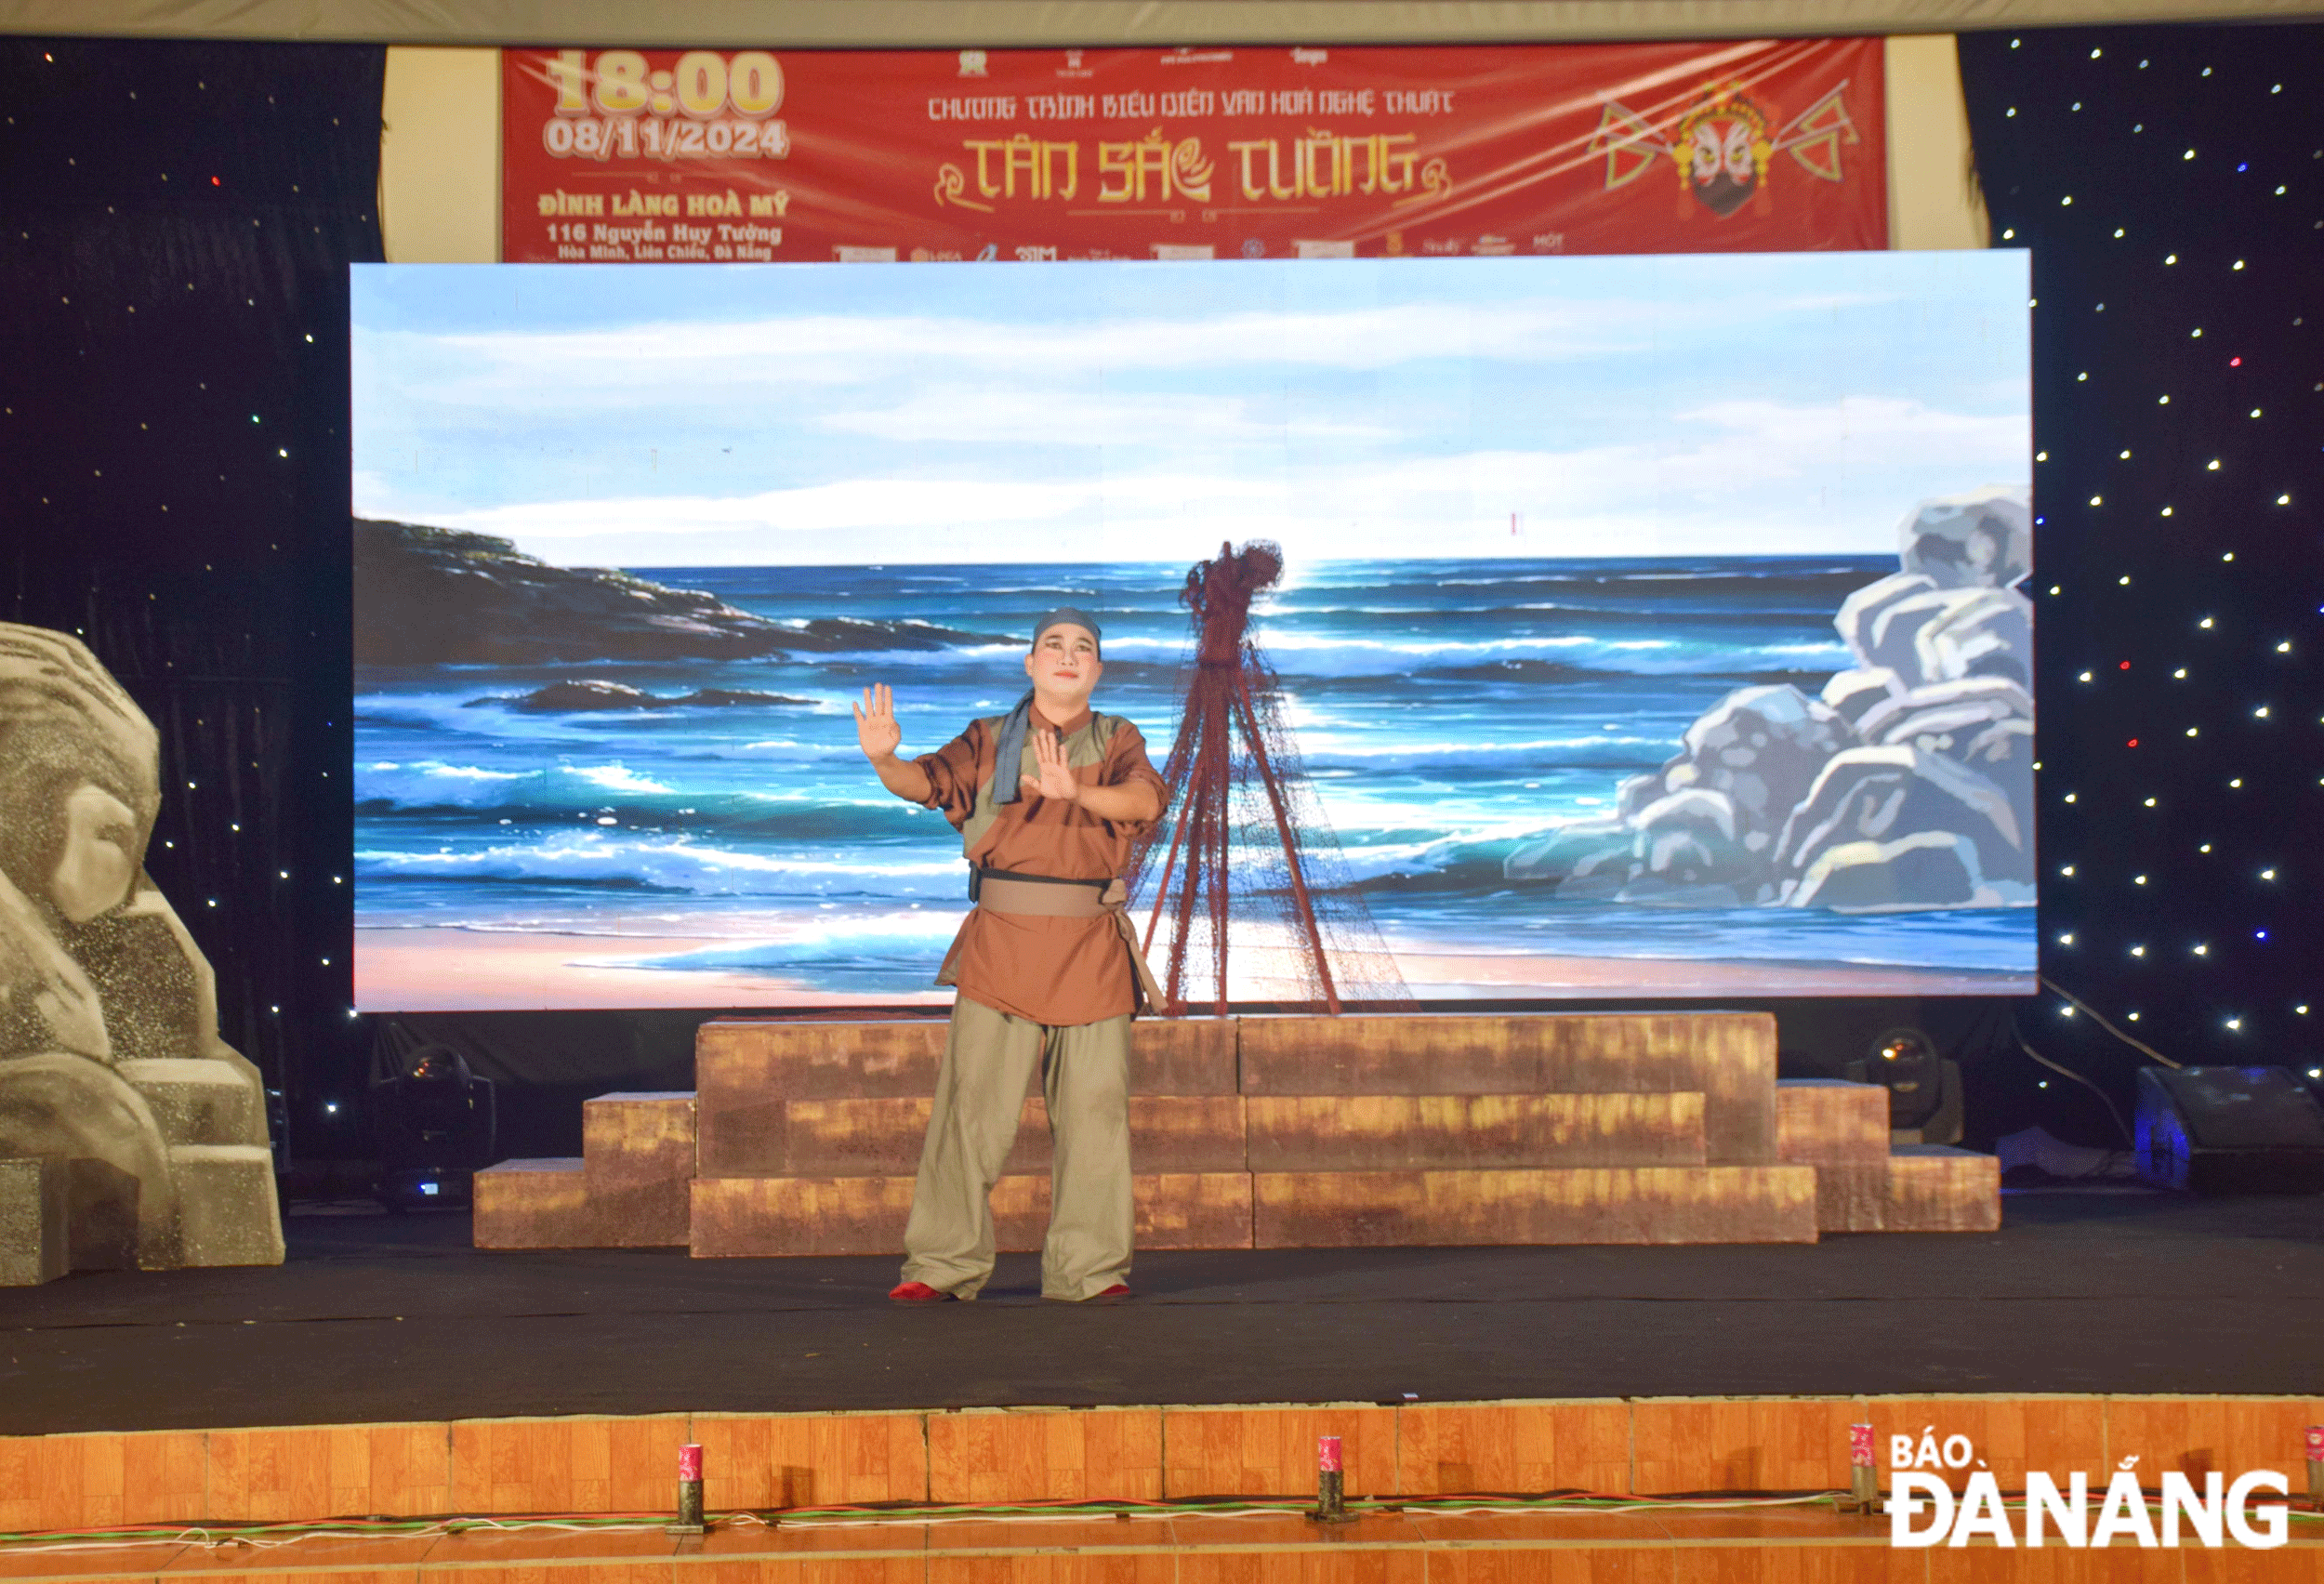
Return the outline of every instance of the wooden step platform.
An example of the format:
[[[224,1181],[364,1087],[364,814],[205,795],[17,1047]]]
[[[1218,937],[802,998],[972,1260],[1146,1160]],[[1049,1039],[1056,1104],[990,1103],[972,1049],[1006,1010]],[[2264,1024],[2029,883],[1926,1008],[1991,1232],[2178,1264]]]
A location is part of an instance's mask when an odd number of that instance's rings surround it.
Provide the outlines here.
[[[1881,1086],[1832,1080],[1786,1080],[1777,1084],[1777,1154],[1782,1161],[1816,1168],[1816,1214],[1819,1232],[1991,1232],[2000,1225],[2000,1169],[1997,1158],[1939,1145],[1891,1145],[1888,1141],[1888,1092]]]
[[[1694,1092],[1702,1095],[1707,1159],[1711,1164],[1765,1164],[1775,1160],[1776,1028],[1769,1013],[1705,1012],[1687,1014],[1420,1015],[1368,1017],[1255,1017],[1237,1020],[1243,1092],[1248,1095],[1639,1094]]]
[[[1483,1167],[1705,1166],[1702,1094],[1685,1093],[1394,1094],[1254,1096],[1244,1101],[1247,1164],[1254,1171],[1301,1172],[1455,1169]]]
[[[1131,1125],[1142,1248],[1814,1241],[1821,1232],[1991,1230],[1999,1221],[1998,1164],[1989,1157],[1934,1147],[1890,1148],[1887,1090],[1873,1085],[1776,1080],[1774,1019],[1762,1013],[1199,1017],[1133,1024]],[[693,1093],[606,1095],[587,1102],[581,1160],[508,1162],[476,1178],[476,1244],[501,1248],[683,1245],[701,1257],[897,1251],[947,1029],[934,1019],[850,1023],[727,1019],[701,1026]],[[1000,1248],[1037,1249],[1048,1213],[1049,1127],[1037,1085],[993,1200]]]
[[[916,1170],[932,1103],[924,1096],[795,1100],[759,1103],[748,1131],[723,1127],[716,1148],[704,1147],[695,1168],[704,1177],[912,1175]],[[1242,1170],[1246,1165],[1244,1100],[1229,1095],[1132,1096],[1129,1106],[1132,1157],[1141,1167],[1164,1171]],[[1038,1094],[1027,1097],[1021,1112],[1016,1143],[1004,1169],[1011,1173],[1049,1171],[1051,1149],[1045,1102]]]
[[[1771,1166],[1325,1172],[1254,1174],[1254,1246],[1267,1247],[1815,1242],[1817,1234],[1816,1177],[1813,1168]]]
[[[764,1176],[696,1179],[693,1184],[692,1250],[697,1257],[848,1254],[901,1250],[914,1187],[913,1175],[883,1176]],[[1252,1178],[1239,1172],[1140,1174],[1134,1178],[1136,1247],[1152,1249],[1248,1247],[1252,1246]],[[1001,1252],[1039,1250],[1049,1217],[1050,1186],[1047,1172],[1003,1176],[992,1195],[997,1247]]]

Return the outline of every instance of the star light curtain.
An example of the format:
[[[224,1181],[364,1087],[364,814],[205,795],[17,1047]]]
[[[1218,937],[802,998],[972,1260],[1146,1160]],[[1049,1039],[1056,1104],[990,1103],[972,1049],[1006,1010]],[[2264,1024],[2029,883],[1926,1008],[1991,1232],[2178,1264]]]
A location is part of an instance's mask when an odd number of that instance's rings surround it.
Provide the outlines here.
[[[1961,46],[1970,119],[1996,244],[2031,249],[2034,284],[2037,557],[2044,974],[2056,989],[2019,1018],[2032,1044],[2085,1068],[2106,1065],[2121,1099],[2138,1057],[2091,1023],[2094,1014],[2182,1063],[2287,1063],[2324,1077],[2318,829],[2324,808],[2324,130],[2313,97],[2324,75],[2324,29],[2303,27],[2088,30],[1965,35]]]
[[[2324,1064],[2316,838],[2324,812],[2324,133],[2313,99],[2324,73],[2324,27],[2105,29],[1963,35],[1964,83],[1997,244],[2034,250],[2036,360],[2045,972],[2120,1027],[2181,1061]],[[82,632],[162,729],[174,775],[150,863],[218,970],[223,1032],[297,1100],[294,1141],[306,1153],[358,1153],[362,1034],[349,1013],[346,262],[379,257],[375,195],[382,52],[365,46],[0,39],[11,95],[0,138],[0,281],[9,355],[0,366],[0,615]],[[2129,1053],[2050,997],[2020,1019],[2040,1049],[2128,1085]],[[2033,1089],[1994,1102],[2040,1107]]]
[[[364,1058],[350,1005],[348,262],[381,257],[376,205],[384,51],[376,47],[55,39],[0,38],[0,70],[10,87],[0,137],[0,297],[7,326],[0,380],[0,617],[81,634],[162,733],[164,802],[146,864],[217,970],[221,1032],[292,1102],[293,1143],[307,1155],[363,1155],[369,1142],[352,1105]]]

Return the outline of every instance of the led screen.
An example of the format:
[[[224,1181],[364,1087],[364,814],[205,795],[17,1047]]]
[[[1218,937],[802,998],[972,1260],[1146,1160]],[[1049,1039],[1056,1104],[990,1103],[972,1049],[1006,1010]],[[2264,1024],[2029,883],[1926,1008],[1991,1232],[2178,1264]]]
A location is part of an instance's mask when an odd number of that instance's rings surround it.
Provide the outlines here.
[[[930,983],[966,904],[959,841],[939,817],[886,796],[857,749],[850,702],[871,682],[893,686],[908,754],[1014,702],[1029,618],[1068,601],[1102,613],[1106,669],[1096,703],[1140,724],[1159,764],[1172,737],[1188,620],[1176,597],[1193,562],[1255,537],[1282,546],[1286,576],[1253,621],[1314,794],[1406,984],[1421,999],[2029,993],[2035,975],[2027,284],[2022,253],[1829,254],[1016,265],[358,266],[353,273],[357,992],[363,1010],[888,1004],[949,997]],[[1270,999],[1265,952],[1251,952],[1237,999]]]

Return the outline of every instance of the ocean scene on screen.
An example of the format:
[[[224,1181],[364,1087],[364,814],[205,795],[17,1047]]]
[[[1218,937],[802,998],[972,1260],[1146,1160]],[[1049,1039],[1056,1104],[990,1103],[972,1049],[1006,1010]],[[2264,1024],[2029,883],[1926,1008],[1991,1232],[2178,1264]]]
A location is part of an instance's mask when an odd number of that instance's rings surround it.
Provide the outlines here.
[[[639,569],[787,625],[839,614],[865,624],[920,625],[996,638],[762,660],[601,663],[579,670],[661,701],[707,694],[720,702],[542,710],[525,701],[574,679],[574,666],[374,671],[358,699],[358,881],[365,929],[432,927],[561,937],[574,955],[684,973],[716,970],[882,1001],[924,991],[966,904],[958,839],[939,817],[888,797],[857,750],[848,701],[874,681],[893,685],[907,753],[931,751],[973,716],[1002,712],[1016,697],[1025,614],[1071,601],[1106,613],[1104,707],[1138,722],[1160,761],[1173,728],[1173,682],[1188,624],[1175,601],[1182,566]],[[1304,762],[1382,931],[1401,956],[1506,957],[1489,976],[1437,993],[1600,995],[1603,959],[1930,970],[1962,983],[2030,972],[2033,911],[2011,906],[1860,914],[1736,905],[1672,907],[1556,895],[1558,884],[1509,879],[1509,861],[1550,829],[1612,816],[1622,782],[1660,766],[1696,719],[1737,689],[1796,685],[1812,694],[1850,662],[1831,626],[1840,601],[1883,573],[1871,558],[1736,559],[1694,561],[1340,562],[1297,571],[1257,625],[1284,683]],[[621,936],[700,935],[701,943],[641,957],[618,950]],[[1525,976],[1533,957],[1572,958],[1591,974]]]
[[[1401,271],[1218,267],[358,270],[357,289],[356,992],[363,1008],[835,1005],[948,999],[930,981],[968,904],[958,839],[941,818],[886,795],[858,750],[850,704],[866,685],[891,685],[910,755],[1015,702],[1031,617],[1062,602],[1102,613],[1105,669],[1095,704],[1137,723],[1160,766],[1175,729],[1187,568],[1232,539],[1280,542],[1287,570],[1252,620],[1311,785],[1406,984],[1423,999],[2029,992],[2034,970],[2029,562],[2022,259],[1884,255],[1797,259],[1460,260]],[[1257,952],[1238,998],[1270,998]]]

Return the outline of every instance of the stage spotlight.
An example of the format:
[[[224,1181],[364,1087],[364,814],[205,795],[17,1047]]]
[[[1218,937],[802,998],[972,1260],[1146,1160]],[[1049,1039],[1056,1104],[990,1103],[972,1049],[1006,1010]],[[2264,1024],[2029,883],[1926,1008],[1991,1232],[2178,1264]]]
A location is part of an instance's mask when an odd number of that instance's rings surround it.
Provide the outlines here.
[[[2212,1194],[2307,1194],[2324,1192],[2324,1108],[2309,1087],[2290,1068],[2205,1066],[2176,1069],[2141,1068],[2137,1076],[2136,1149],[2140,1174],[2160,1186]]]
[[[1901,1143],[1957,1144],[1962,1133],[1961,1079],[1958,1064],[1940,1056],[1932,1037],[1918,1027],[1903,1026],[1891,1029],[1876,1037],[1866,1056],[1848,1064],[1844,1075],[1853,1081],[1879,1084],[1889,1089],[1892,1142]]]
[[[370,1113],[382,1163],[377,1196],[390,1210],[467,1208],[472,1197],[472,1172],[493,1162],[496,1141],[495,1090],[491,1081],[472,1075],[461,1054],[445,1045],[423,1045],[391,1059],[390,1070],[372,1085]]]

